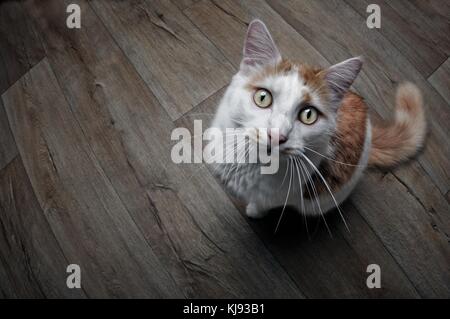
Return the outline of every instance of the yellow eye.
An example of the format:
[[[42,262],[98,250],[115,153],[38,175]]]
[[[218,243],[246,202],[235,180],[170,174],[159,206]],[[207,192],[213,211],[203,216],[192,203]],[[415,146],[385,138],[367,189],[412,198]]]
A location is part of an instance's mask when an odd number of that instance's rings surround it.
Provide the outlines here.
[[[255,93],[253,97],[254,102],[258,107],[265,108],[271,106],[272,102],[272,96],[270,92],[268,90],[264,89],[258,89]]]
[[[299,114],[299,120],[303,123],[307,125],[311,125],[315,123],[317,120],[319,115],[317,109],[313,107],[309,106],[301,110]]]

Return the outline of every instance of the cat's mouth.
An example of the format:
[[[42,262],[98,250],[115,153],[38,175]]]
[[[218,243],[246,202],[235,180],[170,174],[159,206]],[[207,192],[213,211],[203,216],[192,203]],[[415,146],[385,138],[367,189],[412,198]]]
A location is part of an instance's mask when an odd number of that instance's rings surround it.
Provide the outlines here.
[[[302,155],[303,151],[299,148],[291,147],[279,144],[273,146],[267,138],[262,132],[261,133],[259,129],[253,128],[255,129],[247,129],[246,132],[251,140],[252,140],[259,145],[261,146],[258,147],[266,147],[266,154],[270,156],[273,152],[273,148],[277,148],[278,149],[278,153],[285,155],[293,156],[297,156]]]
[[[296,148],[288,147],[281,147],[277,146],[278,150],[278,153],[282,155],[295,156],[299,156],[303,154],[302,150]],[[271,144],[267,145],[267,155],[269,155],[270,156],[272,152],[272,149],[270,145]]]
[[[280,153],[282,154],[289,155],[293,155],[297,156],[302,154],[302,151],[298,149],[290,147],[283,147],[285,148],[280,148]]]
[[[298,151],[294,149],[288,148],[286,149],[281,150],[279,151],[283,154],[292,155],[298,155]]]

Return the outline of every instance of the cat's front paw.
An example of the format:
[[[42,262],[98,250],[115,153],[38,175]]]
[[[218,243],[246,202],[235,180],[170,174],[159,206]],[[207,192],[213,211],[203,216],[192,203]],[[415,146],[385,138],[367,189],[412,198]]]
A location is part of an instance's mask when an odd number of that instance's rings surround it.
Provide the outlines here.
[[[249,203],[246,208],[246,214],[248,217],[256,219],[264,217],[267,213],[268,212],[264,210],[259,208],[255,203]]]

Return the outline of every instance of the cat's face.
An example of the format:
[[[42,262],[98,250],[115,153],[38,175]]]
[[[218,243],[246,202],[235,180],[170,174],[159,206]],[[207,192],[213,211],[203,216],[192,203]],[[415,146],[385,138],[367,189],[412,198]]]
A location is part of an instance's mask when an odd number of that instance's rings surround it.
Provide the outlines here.
[[[305,146],[314,149],[319,152],[325,152],[330,136],[334,131],[337,108],[331,107],[330,100],[324,81],[317,72],[304,66],[285,61],[281,61],[273,66],[266,66],[259,70],[255,69],[247,73],[240,72],[239,89],[240,101],[239,106],[231,116],[238,116],[241,127],[259,129],[264,128],[268,130],[260,130],[259,138],[270,145],[270,139],[275,139],[275,147],[279,147],[280,154],[287,154],[298,155],[305,150]]]
[[[281,155],[286,154],[298,155],[310,149],[323,154],[327,152],[330,137],[335,130],[337,113],[340,102],[361,68],[361,60],[356,58],[345,61],[326,70],[317,70],[302,64],[283,60],[266,27],[261,21],[256,20],[251,23],[248,30],[244,48],[244,57],[239,71],[234,77],[225,98],[228,109],[219,116],[228,117],[229,126],[260,130],[258,132],[260,141],[269,144],[275,141]]]

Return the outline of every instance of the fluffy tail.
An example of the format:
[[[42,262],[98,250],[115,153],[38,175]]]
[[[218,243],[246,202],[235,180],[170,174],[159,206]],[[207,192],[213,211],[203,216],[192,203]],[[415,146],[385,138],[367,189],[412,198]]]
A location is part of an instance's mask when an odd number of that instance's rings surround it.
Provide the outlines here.
[[[404,83],[397,88],[396,101],[395,117],[393,122],[385,126],[378,126],[374,125],[372,129],[372,147],[369,159],[369,165],[381,166],[385,167],[389,166],[393,166],[415,155],[416,153],[423,145],[426,133],[426,122],[424,114],[422,96],[420,91],[413,83]]]

